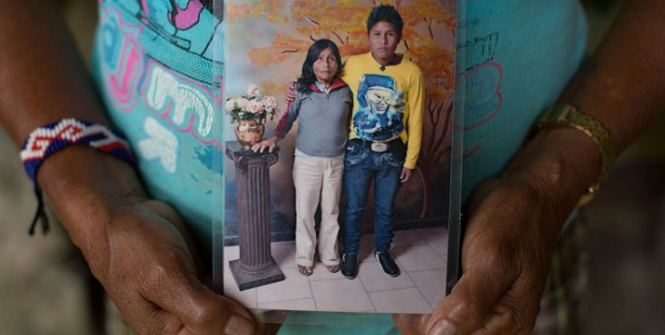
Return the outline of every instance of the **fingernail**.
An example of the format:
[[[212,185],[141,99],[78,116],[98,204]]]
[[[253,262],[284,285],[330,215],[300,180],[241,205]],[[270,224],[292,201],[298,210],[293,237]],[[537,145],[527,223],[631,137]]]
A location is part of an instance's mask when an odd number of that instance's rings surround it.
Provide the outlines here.
[[[431,335],[456,335],[457,333],[457,329],[447,321],[440,321],[434,326],[428,334]]]
[[[241,316],[237,315],[232,315],[227,322],[224,332],[225,335],[236,335],[253,334],[254,328],[252,323],[247,319]]]

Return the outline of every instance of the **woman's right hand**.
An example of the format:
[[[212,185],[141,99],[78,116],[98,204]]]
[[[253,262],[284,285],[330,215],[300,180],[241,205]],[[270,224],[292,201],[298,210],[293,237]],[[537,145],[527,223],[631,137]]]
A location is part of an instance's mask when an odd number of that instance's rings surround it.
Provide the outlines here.
[[[114,213],[108,226],[114,227],[108,231],[108,252],[87,252],[86,257],[95,274],[119,309],[126,321],[136,334],[208,334],[212,335],[227,334],[249,335],[254,333],[254,327],[251,315],[239,305],[230,299],[215,294],[198,279],[194,256],[186,241],[187,231],[176,212],[166,204],[152,200],[143,200],[126,207]],[[108,256],[99,260],[100,254]]]
[[[75,145],[63,149],[45,159],[37,174],[37,180],[55,213],[73,241],[82,251],[95,277],[100,281],[136,335],[156,334],[201,335],[239,334],[249,335],[255,332],[255,326],[249,313],[232,301],[216,294],[202,284],[197,275],[198,258],[186,228],[174,210],[165,204],[149,199],[134,168],[121,160],[80,145]],[[36,128],[62,118],[77,118],[109,126],[104,107],[73,42],[56,1],[25,0],[20,2],[3,0],[0,15],[0,30],[7,33],[0,34],[0,88],[0,121],[18,146]],[[33,52],[37,46],[41,52]]]
[[[252,316],[234,301],[216,294],[198,279],[208,270],[198,256],[195,246],[187,228],[174,209],[162,202],[150,199],[143,190],[132,167],[123,161],[81,146],[72,146],[51,156],[43,163],[38,175],[39,182],[53,205],[54,211],[69,233],[72,240],[82,251],[94,275],[101,283],[135,334],[221,335],[251,335],[257,332]]]
[[[276,146],[278,140],[276,136],[272,136],[274,137],[269,138],[258,143],[253,145],[250,149],[254,152],[260,152],[262,153],[267,147],[270,153],[272,153]]]

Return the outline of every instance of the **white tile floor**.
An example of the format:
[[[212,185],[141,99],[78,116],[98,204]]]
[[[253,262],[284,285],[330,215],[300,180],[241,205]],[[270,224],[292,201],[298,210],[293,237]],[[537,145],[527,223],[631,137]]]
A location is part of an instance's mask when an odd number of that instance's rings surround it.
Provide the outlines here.
[[[324,265],[318,261],[310,278],[299,274],[295,262],[295,242],[272,243],[272,255],[286,277],[283,281],[240,292],[228,267],[228,261],[240,258],[238,246],[225,247],[224,293],[249,308],[332,311],[396,313],[431,313],[445,294],[445,288],[448,232],[445,228],[429,228],[397,232],[390,251],[403,272],[399,277],[391,277],[384,273],[380,265],[373,257],[373,235],[363,236],[361,243],[359,273],[357,278],[351,280],[344,278],[340,272],[333,274],[328,272]]]

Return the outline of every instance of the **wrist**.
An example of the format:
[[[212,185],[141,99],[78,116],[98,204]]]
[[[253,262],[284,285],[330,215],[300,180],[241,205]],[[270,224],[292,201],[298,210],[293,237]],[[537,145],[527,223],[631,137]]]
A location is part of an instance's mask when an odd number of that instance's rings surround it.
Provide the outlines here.
[[[568,128],[558,128],[539,131],[524,144],[498,177],[486,180],[477,187],[468,201],[467,210],[470,214],[478,213],[479,206],[488,206],[494,209],[487,219],[503,226],[502,231],[497,233],[503,236],[521,236],[525,233],[539,240],[545,250],[553,248],[560,235],[563,224],[575,207],[585,187],[594,181],[598,171],[589,167],[600,167],[600,155],[593,141],[577,130]],[[522,242],[517,238],[517,248]]]
[[[44,161],[37,176],[37,182],[48,199],[56,215],[68,232],[73,242],[85,253],[89,250],[101,247],[104,241],[108,229],[107,225],[111,220],[114,212],[127,206],[146,200],[146,194],[141,185],[140,180],[133,166],[122,160],[112,156],[81,145],[73,145],[59,151]]]
[[[559,104],[545,110],[537,120],[531,131],[540,131],[545,129],[562,128],[569,128],[574,129],[584,134],[595,143],[600,155],[602,161],[600,171],[595,181],[585,190],[578,203],[578,206],[582,206],[594,198],[608,177],[611,168],[616,157],[616,150],[614,142],[606,127],[591,115],[581,112],[571,105],[567,104]]]
[[[543,129],[537,132],[526,142],[521,150],[511,161],[503,172],[502,177],[516,178],[528,182],[537,194],[542,195],[543,201],[570,209],[563,214],[567,215],[574,208],[583,192],[596,181],[597,177],[601,173],[602,158],[597,146],[592,139],[577,129],[569,128],[555,128],[553,129]]]

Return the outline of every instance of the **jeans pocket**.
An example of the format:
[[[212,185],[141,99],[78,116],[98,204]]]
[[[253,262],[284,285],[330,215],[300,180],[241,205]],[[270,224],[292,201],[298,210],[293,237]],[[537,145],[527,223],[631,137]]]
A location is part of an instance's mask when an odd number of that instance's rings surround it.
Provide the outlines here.
[[[382,160],[389,165],[396,167],[402,167],[405,161],[406,157],[406,146],[401,141],[394,144],[389,151],[385,152],[382,156]],[[394,141],[399,141],[398,139]]]
[[[387,164],[391,166],[398,167],[402,167],[405,161],[405,155],[398,154],[398,153],[387,152],[382,155],[382,157],[383,161]]]
[[[368,155],[369,149],[362,145],[354,141],[349,141],[347,145],[347,149],[345,157],[345,165],[354,165],[359,163],[365,159]]]

